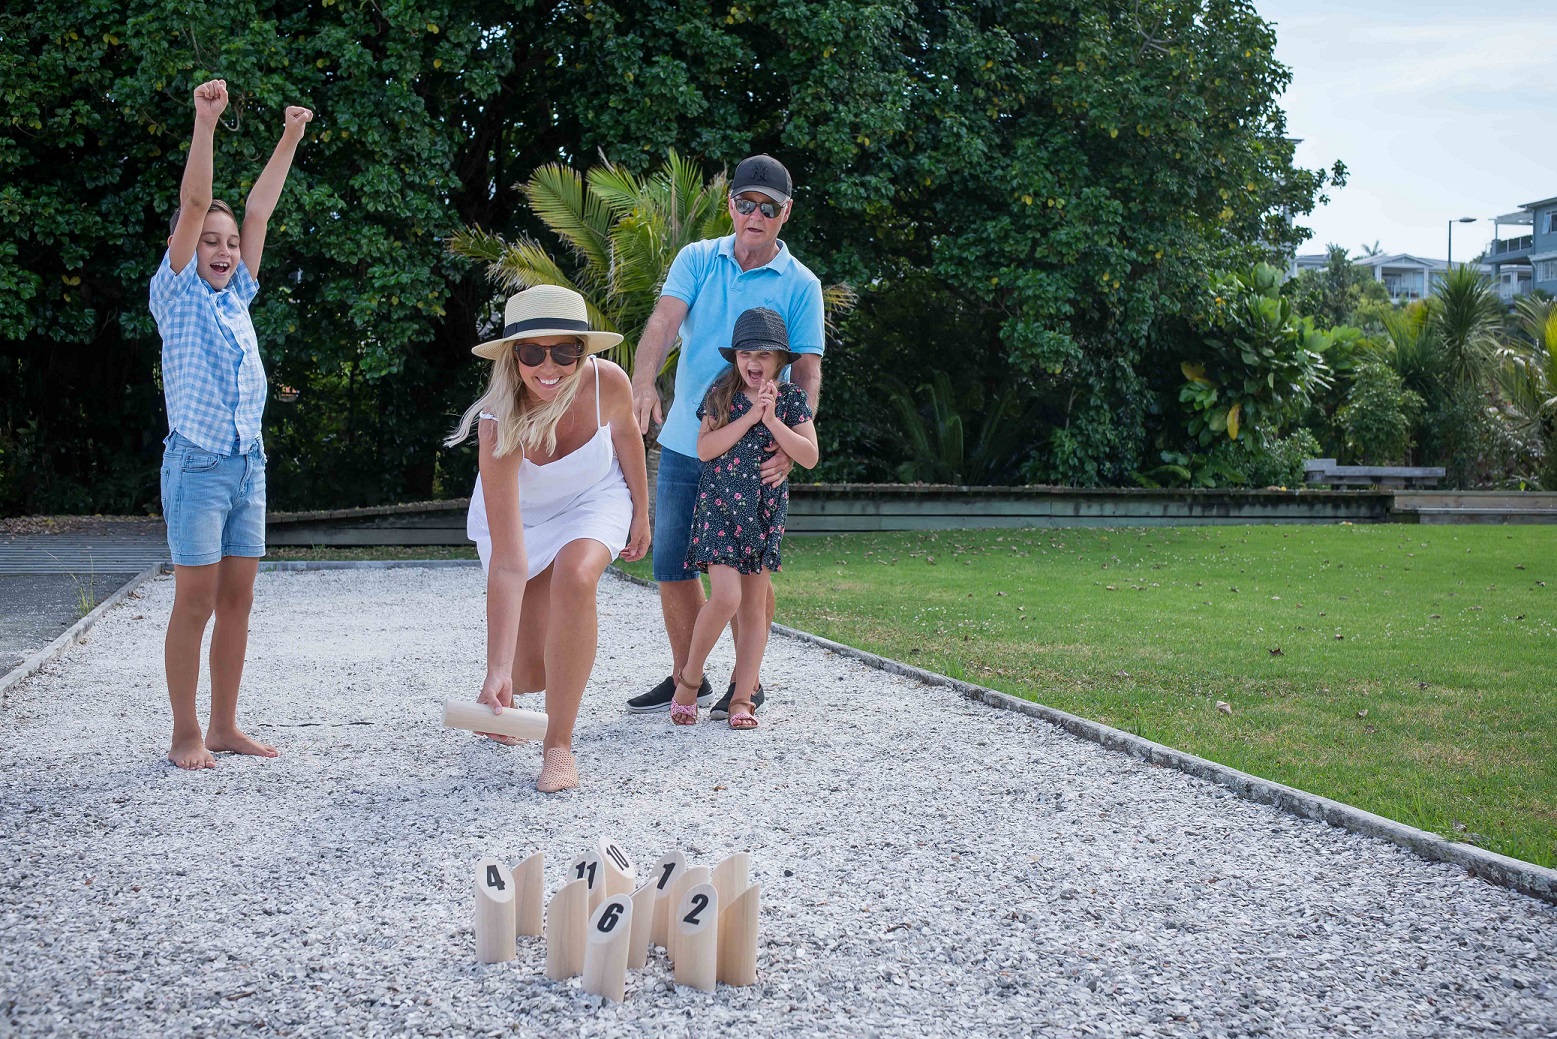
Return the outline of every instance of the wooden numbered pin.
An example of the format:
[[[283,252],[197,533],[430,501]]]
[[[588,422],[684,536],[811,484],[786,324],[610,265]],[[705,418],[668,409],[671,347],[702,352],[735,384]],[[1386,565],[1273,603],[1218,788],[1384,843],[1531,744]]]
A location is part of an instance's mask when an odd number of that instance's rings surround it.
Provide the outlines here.
[[[445,727],[469,730],[475,732],[493,733],[530,740],[543,740],[547,728],[547,717],[544,713],[513,708],[506,708],[496,715],[489,706],[471,701],[450,700],[443,703],[442,722]]]
[[[674,904],[675,882],[677,875],[686,869],[686,860],[682,851],[672,851],[661,858],[651,870],[647,882],[653,884],[656,892],[650,934],[651,944],[664,948],[668,947],[669,921]]]
[[[583,975],[584,991],[620,1003],[625,996],[625,981],[634,908],[631,896],[618,894],[605,899],[589,919],[585,948]]]
[[[717,940],[717,980],[730,986],[750,986],[756,982],[759,896],[760,885],[752,884],[727,903],[719,893],[720,904],[724,907],[720,910]]]
[[[714,990],[717,979],[717,961],[719,912],[717,892],[711,883],[701,882],[687,888],[678,904],[674,924],[676,936],[674,940],[675,950],[674,983],[709,992]]]
[[[693,886],[699,884],[710,883],[712,877],[707,866],[690,866],[680,871],[672,881],[672,895],[667,925],[667,940],[666,953],[674,963],[678,956],[679,931],[677,925],[676,910],[685,896],[686,891]]]
[[[590,850],[576,856],[572,862],[566,877],[568,881],[580,880],[584,882],[587,891],[588,911],[592,914],[606,897],[604,889],[604,874],[602,869],[598,850]]]
[[[496,963],[513,959],[516,955],[515,940],[515,893],[511,875],[507,867],[492,858],[485,858],[478,862],[475,879],[476,911],[475,916],[475,937],[477,960],[483,963]]]
[[[739,852],[729,856],[719,863],[712,871],[711,882],[718,893],[720,905],[728,908],[736,897],[745,891],[749,884],[750,854],[745,852]]]
[[[634,866],[619,844],[606,838],[601,838],[598,844],[597,853],[603,877],[603,897],[607,898],[619,894],[628,895],[636,888],[636,875]]]
[[[627,965],[629,969],[640,969],[646,966],[650,942],[650,934],[655,915],[657,889],[651,880],[646,882],[631,895],[633,909],[632,924],[629,942]]]
[[[584,881],[575,879],[568,882],[554,894],[547,907],[545,927],[547,949],[545,974],[550,980],[560,981],[582,973],[589,911],[587,906],[588,894]]]
[[[512,871],[514,887],[516,931],[517,935],[540,937],[543,933],[544,889],[544,856],[542,852],[536,852],[522,861]]]

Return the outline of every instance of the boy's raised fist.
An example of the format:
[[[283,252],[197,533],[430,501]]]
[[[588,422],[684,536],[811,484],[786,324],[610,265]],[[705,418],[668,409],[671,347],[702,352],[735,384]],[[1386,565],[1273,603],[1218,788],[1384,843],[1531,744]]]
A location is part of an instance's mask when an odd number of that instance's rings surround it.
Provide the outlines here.
[[[304,125],[312,120],[313,112],[306,108],[298,106],[288,106],[285,111],[285,132],[301,136]]]
[[[201,84],[194,89],[194,102],[197,118],[212,120],[217,119],[227,107],[228,95],[225,80],[216,79]]]

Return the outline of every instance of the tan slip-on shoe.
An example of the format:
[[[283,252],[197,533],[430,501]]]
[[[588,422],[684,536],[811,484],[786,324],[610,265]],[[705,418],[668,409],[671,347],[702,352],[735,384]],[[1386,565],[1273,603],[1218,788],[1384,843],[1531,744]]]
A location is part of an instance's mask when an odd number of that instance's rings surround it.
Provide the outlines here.
[[[579,787],[579,781],[573,754],[568,748],[554,747],[544,751],[542,769],[536,783],[536,789],[543,793],[551,793]]]

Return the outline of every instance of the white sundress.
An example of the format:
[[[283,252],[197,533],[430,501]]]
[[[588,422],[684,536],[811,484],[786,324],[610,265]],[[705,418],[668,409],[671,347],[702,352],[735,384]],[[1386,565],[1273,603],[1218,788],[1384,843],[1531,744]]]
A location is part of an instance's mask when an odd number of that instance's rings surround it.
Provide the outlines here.
[[[631,495],[611,441],[609,425],[601,424],[598,365],[590,358],[595,368],[596,432],[592,438],[576,450],[542,465],[523,458],[518,475],[519,499],[528,575],[532,579],[549,567],[566,544],[585,537],[601,543],[616,557],[628,542],[633,510]],[[489,567],[492,545],[481,480],[478,474],[467,514],[467,536],[476,544],[484,571]]]

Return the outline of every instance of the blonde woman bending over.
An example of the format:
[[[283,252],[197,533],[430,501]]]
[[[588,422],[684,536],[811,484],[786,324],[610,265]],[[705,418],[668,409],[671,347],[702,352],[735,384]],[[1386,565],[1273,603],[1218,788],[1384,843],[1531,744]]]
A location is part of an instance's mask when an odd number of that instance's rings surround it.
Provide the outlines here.
[[[468,513],[467,533],[477,546],[487,578],[487,670],[478,700],[498,712],[513,705],[513,694],[544,690],[548,724],[537,790],[548,793],[579,786],[571,739],[584,688],[594,665],[598,638],[596,588],[603,571],[617,555],[629,561],[644,558],[650,543],[644,444],[633,412],[630,379],[621,367],[590,355],[621,342],[621,335],[590,330],[583,297],[563,287],[535,286],[508,299],[503,337],[475,346],[472,353],[495,362],[487,392],[467,410],[447,444],[458,444],[477,428],[480,466]],[[487,733],[500,742],[518,742]]]

